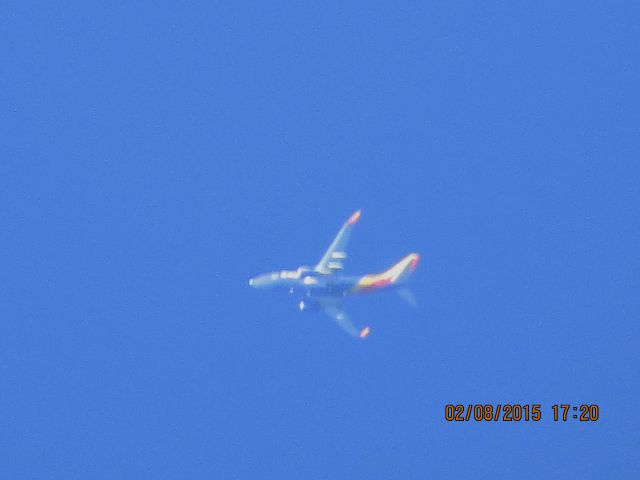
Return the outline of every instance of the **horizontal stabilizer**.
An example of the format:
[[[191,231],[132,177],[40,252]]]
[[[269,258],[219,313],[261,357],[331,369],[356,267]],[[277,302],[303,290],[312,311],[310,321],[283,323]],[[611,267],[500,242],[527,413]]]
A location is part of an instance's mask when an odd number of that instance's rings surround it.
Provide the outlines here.
[[[401,288],[397,290],[398,295],[408,304],[413,308],[417,308],[418,305],[415,297],[412,291],[408,288]]]

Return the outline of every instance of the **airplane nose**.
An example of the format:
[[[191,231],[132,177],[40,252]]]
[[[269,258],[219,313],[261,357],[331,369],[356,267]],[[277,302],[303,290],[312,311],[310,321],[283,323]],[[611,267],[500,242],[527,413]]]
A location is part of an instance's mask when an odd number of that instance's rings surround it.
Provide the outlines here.
[[[271,288],[273,285],[274,277],[273,279],[273,274],[261,274],[250,278],[248,282],[251,287],[258,289],[262,289]]]
[[[250,278],[248,282],[251,287],[260,289],[265,287],[269,284],[269,280],[267,276],[265,275],[260,275]]]

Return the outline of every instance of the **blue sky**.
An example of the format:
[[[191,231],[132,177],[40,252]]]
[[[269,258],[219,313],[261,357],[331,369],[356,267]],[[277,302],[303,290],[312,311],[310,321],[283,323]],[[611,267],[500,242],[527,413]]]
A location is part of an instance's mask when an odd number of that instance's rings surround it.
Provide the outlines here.
[[[2,280],[0,291],[0,469],[10,478],[634,478],[640,466],[638,422],[638,253],[639,44],[638,7],[632,3],[504,2],[482,5],[475,2],[305,2],[86,3],[6,2],[2,5],[0,200]],[[255,273],[317,262],[344,219],[359,207],[364,213],[350,244],[349,270],[356,273],[382,270],[412,250],[423,256],[413,284],[421,307],[414,312],[391,294],[352,300],[347,306],[355,321],[373,326],[367,342],[355,342],[323,316],[299,314],[294,300],[251,290],[246,280]],[[443,416],[446,403],[541,403],[544,417],[540,423],[446,423]],[[597,403],[601,413],[598,423],[552,422],[551,404]]]

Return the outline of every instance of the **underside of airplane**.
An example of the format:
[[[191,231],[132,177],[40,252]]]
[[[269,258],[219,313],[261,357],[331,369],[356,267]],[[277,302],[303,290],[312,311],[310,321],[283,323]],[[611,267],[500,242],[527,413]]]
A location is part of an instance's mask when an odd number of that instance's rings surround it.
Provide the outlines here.
[[[276,271],[259,275],[249,280],[249,285],[258,289],[269,289],[286,291],[299,299],[299,310],[304,311],[322,311],[330,317],[345,331],[350,335],[357,338],[366,338],[372,330],[368,326],[358,329],[345,312],[343,306],[343,299],[348,296],[388,289],[395,289],[406,302],[415,307],[416,303],[412,293],[407,287],[407,282],[417,266],[419,259],[419,254],[411,253],[382,273],[355,276],[342,274],[347,256],[346,249],[353,228],[362,214],[359,209],[348,218],[322,258],[314,267],[302,266],[295,270]]]

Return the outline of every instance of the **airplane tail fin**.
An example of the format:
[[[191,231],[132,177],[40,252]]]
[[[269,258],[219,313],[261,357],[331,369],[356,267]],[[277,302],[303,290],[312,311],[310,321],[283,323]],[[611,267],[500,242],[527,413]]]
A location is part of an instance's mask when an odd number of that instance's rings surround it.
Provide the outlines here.
[[[371,291],[393,284],[401,284],[407,281],[417,266],[419,259],[419,255],[415,253],[411,253],[387,270],[382,273],[366,275],[361,278],[354,289],[361,291]]]
[[[415,253],[411,253],[387,270],[383,275],[389,278],[392,284],[403,283],[407,281],[415,270],[419,261],[419,255]]]

